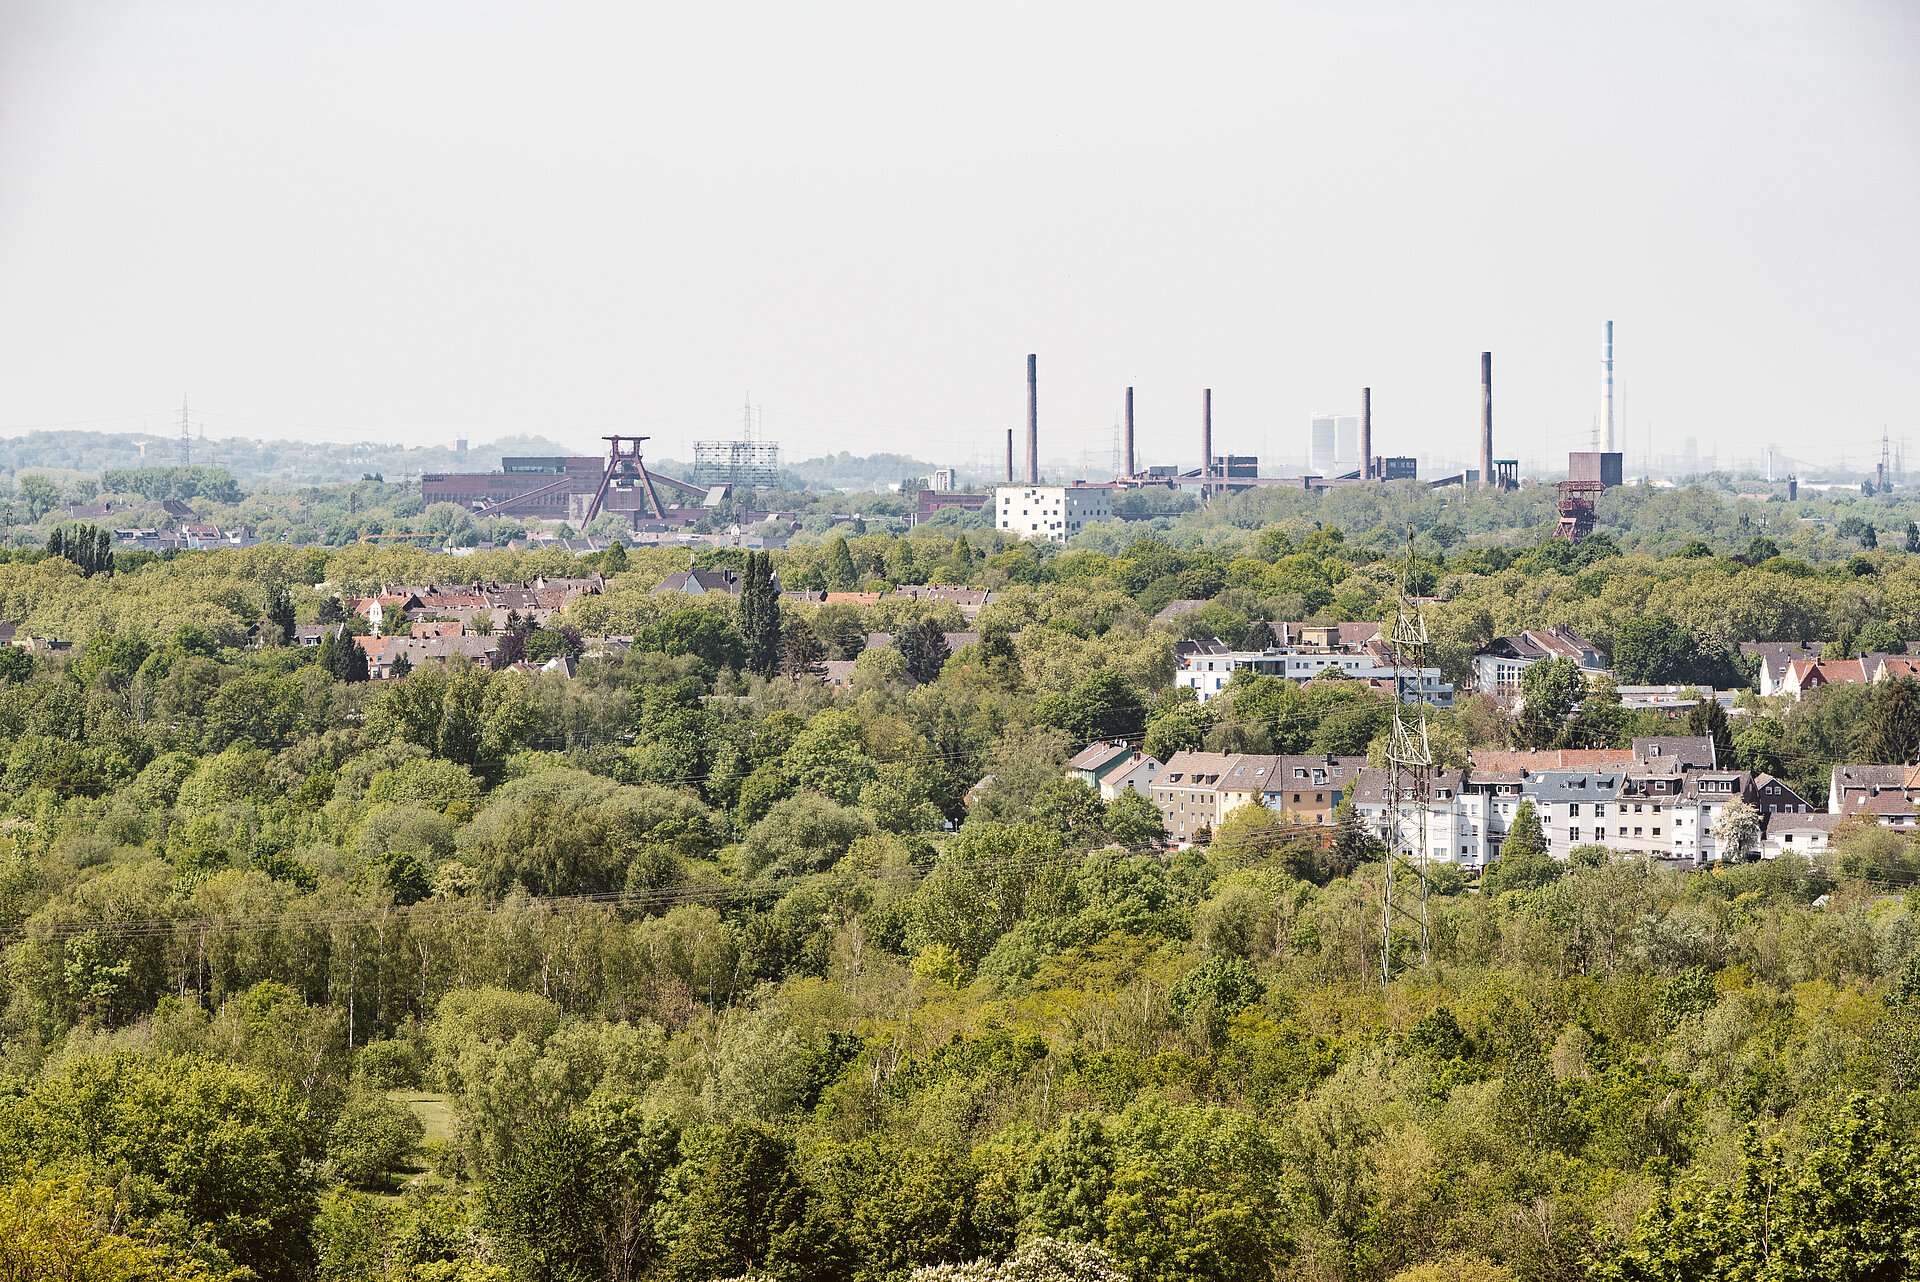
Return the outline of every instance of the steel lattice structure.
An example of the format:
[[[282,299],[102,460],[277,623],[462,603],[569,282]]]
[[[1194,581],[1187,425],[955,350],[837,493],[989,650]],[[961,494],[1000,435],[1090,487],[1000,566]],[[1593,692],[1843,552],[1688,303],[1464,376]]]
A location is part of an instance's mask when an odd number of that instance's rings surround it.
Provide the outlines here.
[[[1389,640],[1393,653],[1395,696],[1390,742],[1387,751],[1387,780],[1381,838],[1386,847],[1382,905],[1381,978],[1384,986],[1406,962],[1395,958],[1394,939],[1397,916],[1416,932],[1421,966],[1430,962],[1431,944],[1428,869],[1433,761],[1420,682],[1429,643],[1427,626],[1413,587],[1416,566],[1412,527],[1408,528],[1406,558],[1400,575],[1396,619]],[[1409,867],[1418,875],[1418,905],[1404,905],[1396,894],[1396,873]],[[1408,702],[1408,671],[1412,673],[1412,702]]]

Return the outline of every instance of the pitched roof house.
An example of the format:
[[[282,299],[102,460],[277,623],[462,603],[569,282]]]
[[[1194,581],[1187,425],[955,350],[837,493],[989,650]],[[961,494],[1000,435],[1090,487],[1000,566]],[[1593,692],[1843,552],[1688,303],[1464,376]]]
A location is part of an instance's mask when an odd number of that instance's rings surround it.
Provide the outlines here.
[[[1570,658],[1587,674],[1598,675],[1606,672],[1606,658],[1594,645],[1563,625],[1545,629],[1525,631],[1515,635],[1496,639],[1480,649],[1474,657],[1475,685],[1481,691],[1509,697],[1519,695],[1521,675],[1527,666],[1545,659]]]
[[[1104,800],[1112,801],[1129,788],[1151,798],[1151,783],[1163,767],[1158,760],[1124,742],[1096,742],[1083,749],[1067,762],[1066,771],[1069,777],[1077,777],[1097,789]]]

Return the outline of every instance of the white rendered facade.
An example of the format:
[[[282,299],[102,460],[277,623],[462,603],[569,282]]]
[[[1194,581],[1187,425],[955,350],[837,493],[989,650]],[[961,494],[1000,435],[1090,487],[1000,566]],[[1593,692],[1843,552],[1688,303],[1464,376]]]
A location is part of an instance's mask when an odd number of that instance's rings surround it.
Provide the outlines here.
[[[1391,679],[1394,675],[1393,665],[1371,654],[1306,648],[1274,648],[1262,651],[1203,652],[1180,656],[1174,684],[1194,689],[1201,703],[1221,694],[1238,668],[1251,668],[1262,675],[1281,677],[1298,682],[1312,681],[1323,668],[1333,667],[1356,680]],[[1417,683],[1421,700],[1438,706],[1452,707],[1454,691],[1436,666],[1418,670]],[[1404,673],[1404,687],[1410,700],[1417,681],[1411,668]]]
[[[1110,520],[1112,512],[1112,490],[1104,486],[1044,486],[1003,485],[996,489],[996,528],[1025,537],[1063,543],[1091,522]]]

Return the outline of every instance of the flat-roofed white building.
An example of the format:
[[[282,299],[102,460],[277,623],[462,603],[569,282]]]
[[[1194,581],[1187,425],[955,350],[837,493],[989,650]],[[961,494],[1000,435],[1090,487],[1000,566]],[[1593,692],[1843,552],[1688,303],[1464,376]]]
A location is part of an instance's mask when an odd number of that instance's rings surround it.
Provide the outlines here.
[[[1063,543],[1090,523],[1112,519],[1112,486],[1076,484],[1069,486],[1002,485],[996,489],[995,521],[997,528],[1023,537]]]

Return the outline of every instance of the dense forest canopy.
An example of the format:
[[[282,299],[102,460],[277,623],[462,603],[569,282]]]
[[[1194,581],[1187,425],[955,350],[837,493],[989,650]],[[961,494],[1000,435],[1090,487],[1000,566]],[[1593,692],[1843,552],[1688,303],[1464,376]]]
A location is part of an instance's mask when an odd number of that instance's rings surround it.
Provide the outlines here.
[[[1386,863],[1366,832],[1249,808],[1194,848],[1168,851],[1155,807],[1066,777],[1065,759],[1095,737],[1140,737],[1150,748],[1360,754],[1379,748],[1391,705],[1357,681],[1243,678],[1205,705],[1169,687],[1181,638],[1243,640],[1262,622],[1382,619],[1396,597],[1408,520],[1438,664],[1460,682],[1477,645],[1523,628],[1568,624],[1646,678],[1749,688],[1719,733],[1736,759],[1823,798],[1829,767],[1920,739],[1920,700],[1908,685],[1827,688],[1797,703],[1758,698],[1740,642],[1769,639],[1899,650],[1920,633],[1920,558],[1814,527],[1744,535],[1737,510],[1710,496],[1620,494],[1617,533],[1576,548],[1526,537],[1531,499],[1388,491],[1240,496],[1151,532],[1098,530],[1062,549],[945,527],[902,535],[837,526],[772,555],[723,549],[694,560],[743,572],[740,597],[654,592],[688,552],[434,554],[372,545],[106,556],[77,534],[0,563],[0,618],[72,648],[0,649],[0,939],[6,944],[0,1049],[0,1262],[96,1276],[445,1279],[714,1278],[1900,1278],[1920,1224],[1920,896],[1911,837],[1868,821],[1841,828],[1831,855],[1678,874],[1629,859],[1515,860],[1474,885],[1449,869],[1432,877],[1426,965],[1404,920],[1381,920]],[[605,570],[606,585],[542,624],[513,623],[523,653],[571,656],[574,674],[427,665],[385,682],[339,661],[355,632],[303,649],[279,622],[351,618],[345,600],[391,583],[519,581]],[[1531,718],[1479,696],[1430,715],[1436,746],[1610,746],[1691,727],[1622,710],[1604,686],[1546,691]],[[937,597],[804,604],[773,589],[970,585],[996,592],[974,619]]]

